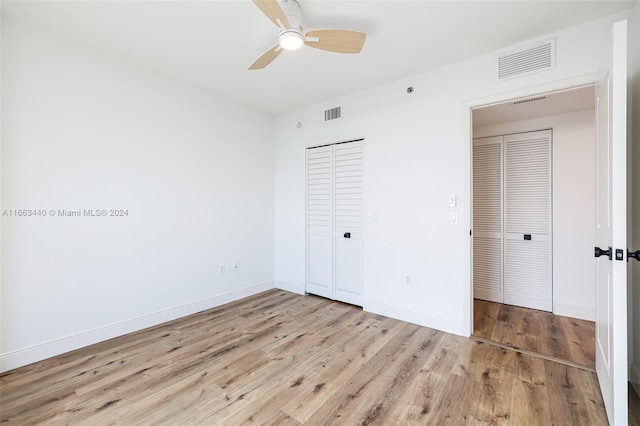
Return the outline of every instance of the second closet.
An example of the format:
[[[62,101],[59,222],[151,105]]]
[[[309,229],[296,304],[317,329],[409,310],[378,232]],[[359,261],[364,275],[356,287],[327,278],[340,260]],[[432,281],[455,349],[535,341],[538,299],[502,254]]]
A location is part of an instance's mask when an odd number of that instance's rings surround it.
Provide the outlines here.
[[[551,157],[552,129],[539,131],[473,139],[473,264],[474,298],[543,310],[552,311],[552,254],[551,187]]]

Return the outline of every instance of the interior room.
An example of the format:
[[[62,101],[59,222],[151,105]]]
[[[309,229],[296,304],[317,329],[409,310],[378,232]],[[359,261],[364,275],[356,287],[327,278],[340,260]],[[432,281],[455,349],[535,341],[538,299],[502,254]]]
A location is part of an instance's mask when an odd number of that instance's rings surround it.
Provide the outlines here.
[[[15,424],[251,424],[496,424],[640,424],[640,260],[640,166],[640,1],[508,2],[250,0],[73,2],[2,0],[0,39],[0,212],[0,420]],[[534,212],[531,229],[510,225]],[[531,175],[542,176],[532,191]]]

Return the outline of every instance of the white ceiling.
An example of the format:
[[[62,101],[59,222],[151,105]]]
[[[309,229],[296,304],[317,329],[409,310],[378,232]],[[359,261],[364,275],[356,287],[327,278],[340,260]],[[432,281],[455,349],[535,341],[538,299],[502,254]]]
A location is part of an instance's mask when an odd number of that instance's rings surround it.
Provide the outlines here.
[[[365,31],[368,36],[361,55],[345,55],[308,48],[294,52],[286,52],[264,70],[248,71],[248,65],[276,42],[277,29],[250,0],[158,1],[47,1],[3,0],[2,15],[78,42],[139,66],[168,74],[226,97],[268,112],[278,113],[395,80],[498,49],[631,8],[634,1],[597,0],[583,1],[528,1],[522,0],[500,1],[369,1],[300,0],[305,29],[341,28]]]
[[[473,124],[474,128],[497,124],[506,123],[529,119],[585,110],[594,108],[595,102],[595,93],[593,85],[585,87],[548,94],[540,96],[534,96],[517,100],[477,109],[473,110]]]

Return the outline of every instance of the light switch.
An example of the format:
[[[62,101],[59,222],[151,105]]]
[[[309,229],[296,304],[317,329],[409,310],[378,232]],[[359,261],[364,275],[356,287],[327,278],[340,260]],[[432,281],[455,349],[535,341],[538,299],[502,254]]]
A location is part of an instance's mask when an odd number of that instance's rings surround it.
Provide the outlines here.
[[[458,219],[457,212],[451,212],[450,215],[450,224],[457,225],[458,223]]]
[[[457,196],[455,195],[450,195],[449,198],[449,203],[450,207],[456,207],[457,203]]]

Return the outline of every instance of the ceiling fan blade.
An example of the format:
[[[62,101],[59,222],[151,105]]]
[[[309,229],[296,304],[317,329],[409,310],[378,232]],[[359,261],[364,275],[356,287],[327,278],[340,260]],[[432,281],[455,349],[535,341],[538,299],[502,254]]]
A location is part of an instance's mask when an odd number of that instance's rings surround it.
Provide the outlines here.
[[[345,53],[359,53],[363,46],[366,38],[366,34],[361,32],[349,30],[317,30],[308,32],[304,35],[312,40],[308,40],[304,43],[311,47],[334,52]]]
[[[277,44],[276,44],[257,59],[249,68],[249,70],[263,69],[279,56],[283,49]]]
[[[288,29],[290,25],[289,21],[285,13],[277,0],[253,0],[254,4],[277,26],[281,28],[284,26],[284,29]]]

